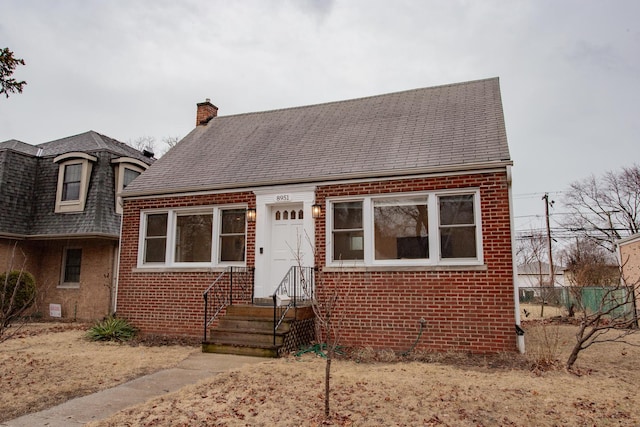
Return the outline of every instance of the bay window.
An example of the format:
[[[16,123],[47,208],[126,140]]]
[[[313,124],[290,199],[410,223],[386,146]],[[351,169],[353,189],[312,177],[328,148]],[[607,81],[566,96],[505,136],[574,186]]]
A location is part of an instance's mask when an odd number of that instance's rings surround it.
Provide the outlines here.
[[[210,267],[218,265],[243,264],[245,260],[246,244],[246,208],[212,207],[211,208],[187,209],[170,209],[163,211],[142,212],[141,217],[140,240],[138,259],[138,267]]]
[[[358,198],[329,200],[329,212],[327,228],[327,264],[338,265],[344,261],[352,262],[356,265],[404,266],[482,264],[480,226],[479,193],[476,189],[451,192],[422,192],[374,196],[365,196]]]

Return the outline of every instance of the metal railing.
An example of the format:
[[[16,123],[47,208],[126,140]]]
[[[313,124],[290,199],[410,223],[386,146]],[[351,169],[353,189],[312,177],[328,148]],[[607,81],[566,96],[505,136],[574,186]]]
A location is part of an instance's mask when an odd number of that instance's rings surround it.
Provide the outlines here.
[[[203,293],[204,303],[204,329],[203,340],[207,341],[207,332],[209,327],[226,307],[232,305],[236,302],[249,304],[253,302],[254,282],[254,267],[227,267]]]
[[[308,267],[292,266],[282,280],[272,296],[274,311],[273,343],[276,344],[276,337],[278,329],[291,308],[296,308],[299,303],[312,301],[314,297],[314,267]]]

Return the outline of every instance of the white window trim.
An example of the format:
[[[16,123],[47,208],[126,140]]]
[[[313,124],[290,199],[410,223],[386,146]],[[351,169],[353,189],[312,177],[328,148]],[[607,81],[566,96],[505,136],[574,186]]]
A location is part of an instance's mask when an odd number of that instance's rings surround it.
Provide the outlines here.
[[[56,288],[67,289],[80,289],[80,282],[65,282],[65,273],[67,260],[67,256],[68,250],[73,249],[80,249],[82,252],[82,247],[76,246],[63,247],[62,261],[59,284]],[[81,260],[81,265],[80,274],[82,274],[82,257]]]
[[[421,266],[476,266],[483,265],[483,249],[480,198],[480,191],[476,188],[467,188],[467,189],[421,192],[411,192],[328,198],[325,205],[326,219],[326,267],[398,267]],[[418,198],[427,197],[428,226],[429,258],[420,259],[375,260],[374,255],[374,201],[397,198]],[[440,253],[440,222],[438,204],[438,197],[452,195],[474,195],[474,214],[476,237],[476,258],[456,258],[442,259]],[[344,202],[362,202],[363,208],[364,260],[333,260],[333,204]]]
[[[140,223],[138,247],[137,269],[156,269],[160,268],[171,269],[178,269],[183,270],[197,268],[221,268],[231,266],[246,266],[247,252],[247,225],[245,217],[245,246],[244,261],[228,262],[220,262],[220,253],[221,211],[225,210],[242,209],[247,209],[247,204],[233,204],[231,205],[221,205],[192,208],[178,208],[145,210],[140,212]],[[176,219],[178,215],[208,214],[211,213],[213,217],[211,258],[211,262],[175,262],[175,253]],[[158,214],[160,213],[167,213],[167,231],[165,251],[165,262],[144,262],[144,254],[146,231],[147,224],[146,216],[152,214]]]
[[[58,178],[56,196],[55,213],[67,213],[80,212],[84,211],[86,203],[90,178],[92,170],[93,163],[97,161],[97,158],[85,153],[76,152],[72,153],[67,153],[54,158],[53,162],[59,164]],[[62,198],[65,170],[66,166],[78,164],[82,166],[79,196],[78,200],[71,200],[63,201]]]
[[[123,214],[123,207],[121,194],[123,190],[125,169],[129,169],[141,173],[145,171],[150,166],[134,158],[124,157],[112,160],[111,164],[115,164],[115,191],[116,195],[115,200],[115,207],[116,213]]]

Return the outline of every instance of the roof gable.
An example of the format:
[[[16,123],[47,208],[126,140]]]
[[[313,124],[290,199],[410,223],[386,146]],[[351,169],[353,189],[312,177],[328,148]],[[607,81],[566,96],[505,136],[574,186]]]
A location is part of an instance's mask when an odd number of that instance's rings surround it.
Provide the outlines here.
[[[383,176],[393,176],[451,170],[481,164],[510,162],[500,95],[498,78],[489,79],[309,106],[212,118],[206,125],[197,127],[126,189],[125,194],[134,195],[220,189]]]

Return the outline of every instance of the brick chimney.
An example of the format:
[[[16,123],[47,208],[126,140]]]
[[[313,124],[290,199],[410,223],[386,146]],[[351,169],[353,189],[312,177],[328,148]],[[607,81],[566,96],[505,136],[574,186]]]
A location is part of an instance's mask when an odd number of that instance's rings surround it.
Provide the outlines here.
[[[213,118],[217,116],[218,108],[211,103],[208,97],[205,102],[199,103],[197,105],[196,126],[205,125]]]

